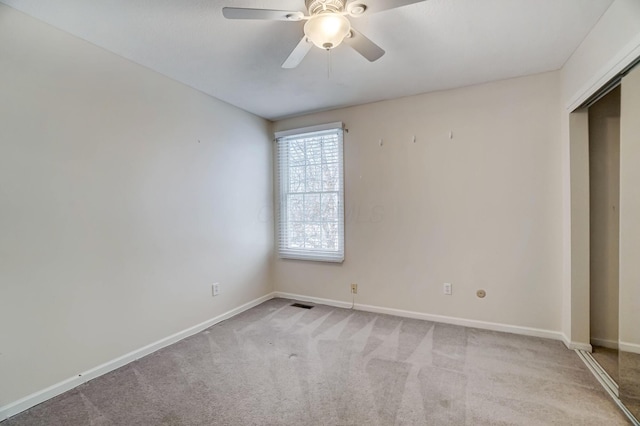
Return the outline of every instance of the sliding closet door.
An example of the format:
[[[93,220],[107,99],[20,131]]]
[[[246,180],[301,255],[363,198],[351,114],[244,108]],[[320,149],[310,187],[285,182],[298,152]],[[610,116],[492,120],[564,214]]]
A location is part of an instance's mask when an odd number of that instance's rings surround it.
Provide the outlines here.
[[[636,417],[640,419],[640,65],[636,67],[622,79],[620,146],[620,248],[619,292],[620,296],[619,312],[620,316],[619,327],[619,379],[620,398]]]

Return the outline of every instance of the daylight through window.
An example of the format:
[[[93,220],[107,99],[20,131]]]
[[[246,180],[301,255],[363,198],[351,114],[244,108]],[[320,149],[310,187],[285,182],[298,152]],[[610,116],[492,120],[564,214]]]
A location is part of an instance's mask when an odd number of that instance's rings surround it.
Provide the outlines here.
[[[343,132],[341,122],[329,125],[277,134],[279,193],[280,198],[278,240],[280,257],[287,258],[339,262],[344,261],[344,206],[343,183]]]

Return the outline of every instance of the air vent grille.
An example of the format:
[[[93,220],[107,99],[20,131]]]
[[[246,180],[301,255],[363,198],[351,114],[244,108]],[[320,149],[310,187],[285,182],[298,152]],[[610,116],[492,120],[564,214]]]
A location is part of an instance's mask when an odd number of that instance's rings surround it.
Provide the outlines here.
[[[304,309],[311,309],[315,306],[311,305],[304,304],[298,303],[294,303],[289,306],[291,306]]]

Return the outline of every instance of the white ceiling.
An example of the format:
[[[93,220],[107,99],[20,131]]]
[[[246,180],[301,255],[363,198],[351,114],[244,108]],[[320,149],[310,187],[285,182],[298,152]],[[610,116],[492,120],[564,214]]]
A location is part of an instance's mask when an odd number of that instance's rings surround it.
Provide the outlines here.
[[[302,36],[302,22],[224,20],[221,11],[223,6],[300,10],[304,12],[304,0],[13,0],[0,1],[99,46],[241,108],[271,120],[314,111],[353,105],[559,69],[614,0],[432,0],[351,20],[354,26],[388,52],[378,62],[370,63],[347,46],[340,46],[331,53],[331,75],[328,77],[328,54],[315,47],[298,68],[285,70],[279,67]]]

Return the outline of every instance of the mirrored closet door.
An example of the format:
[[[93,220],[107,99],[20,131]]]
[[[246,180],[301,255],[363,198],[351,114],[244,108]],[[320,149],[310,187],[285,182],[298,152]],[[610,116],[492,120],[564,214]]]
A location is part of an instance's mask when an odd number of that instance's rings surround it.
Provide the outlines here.
[[[612,386],[616,387],[618,382],[619,294],[619,241],[620,167],[620,133],[621,87],[617,87],[588,108],[589,131],[590,248],[590,315],[592,355],[609,377]]]
[[[589,133],[590,259],[590,320],[592,352],[586,360],[590,363],[600,380],[621,405],[628,415],[640,420],[640,65],[624,72],[622,78],[613,84],[588,106]]]
[[[623,77],[621,87],[620,152],[620,224],[619,265],[619,346],[618,368],[619,378],[618,383],[620,399],[636,418],[640,420],[640,65],[636,67]]]

